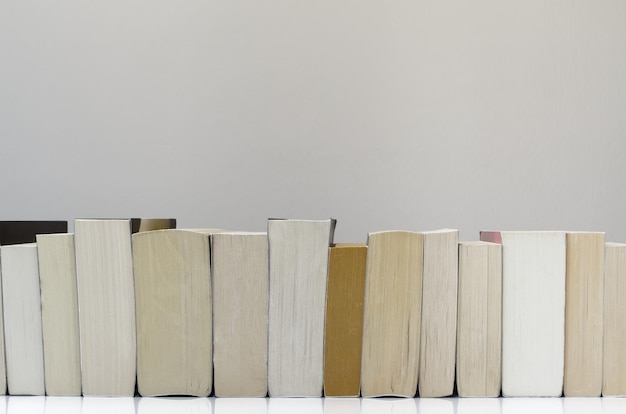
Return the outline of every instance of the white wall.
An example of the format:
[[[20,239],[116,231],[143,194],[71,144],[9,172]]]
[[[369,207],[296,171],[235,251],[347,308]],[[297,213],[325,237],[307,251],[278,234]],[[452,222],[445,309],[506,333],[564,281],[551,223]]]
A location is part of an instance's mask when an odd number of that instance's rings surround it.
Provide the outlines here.
[[[65,219],[110,216],[175,216],[181,227],[215,226],[236,229],[263,230],[267,217],[338,218],[336,241],[365,241],[367,231],[390,229],[424,230],[445,227],[460,228],[462,239],[476,239],[479,229],[572,229],[608,231],[607,239],[626,242],[626,1],[396,0],[231,0],[227,1],[83,0],[0,1],[0,219]]]

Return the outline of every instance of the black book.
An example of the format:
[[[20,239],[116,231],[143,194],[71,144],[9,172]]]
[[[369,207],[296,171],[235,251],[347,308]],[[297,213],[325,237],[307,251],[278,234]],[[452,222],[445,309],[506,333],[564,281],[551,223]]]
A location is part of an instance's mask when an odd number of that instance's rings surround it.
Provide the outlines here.
[[[36,242],[36,234],[67,233],[68,224],[67,221],[0,221],[0,245],[7,245]]]

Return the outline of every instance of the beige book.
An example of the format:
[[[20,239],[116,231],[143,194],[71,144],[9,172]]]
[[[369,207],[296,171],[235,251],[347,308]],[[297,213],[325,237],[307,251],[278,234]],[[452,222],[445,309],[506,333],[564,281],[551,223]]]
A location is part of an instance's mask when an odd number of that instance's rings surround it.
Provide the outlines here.
[[[564,360],[566,241],[564,232],[508,232],[501,232],[503,251],[503,277],[502,358],[502,395],[510,397],[561,397],[563,388]]]
[[[458,269],[458,230],[451,230],[446,229],[424,233],[423,244],[424,248],[423,259],[424,266],[422,288],[422,301],[419,384],[419,397],[442,397],[452,395],[454,388],[456,353],[456,327],[457,305]]]
[[[324,328],[329,246],[332,242],[335,220],[291,220],[269,219],[268,226],[270,283],[268,349],[268,394],[273,397],[287,396],[314,397],[321,397],[323,389],[323,364]]]
[[[75,224],[75,246],[78,295],[82,377],[82,388],[84,396],[133,396],[135,389],[136,367],[135,298],[134,294],[130,220],[98,220],[76,219]]]
[[[603,385],[602,396],[621,397],[626,396],[626,271],[626,244],[606,243],[605,248],[604,300],[603,355]]]
[[[213,356],[215,397],[265,397],[267,392],[268,286],[269,282],[268,267],[268,242],[266,233],[225,232],[211,235],[211,245],[213,285]]]
[[[212,319],[210,265],[210,234],[184,230],[158,230],[133,234],[133,243],[137,329],[137,380],[139,393],[143,396],[178,395],[208,396],[212,387]]]
[[[369,234],[368,240],[363,329],[363,343],[361,373],[361,393],[363,397],[388,396],[415,397],[418,377],[422,292],[423,252],[423,234],[401,231],[383,231]]]
[[[5,245],[0,248],[0,258],[2,277],[2,287],[4,318],[4,336],[6,347],[6,370],[9,395],[45,395],[44,372],[44,361],[42,337],[41,306],[39,290],[39,277],[36,242],[25,244]]]
[[[501,330],[502,290],[502,258],[501,245],[487,242],[459,242],[459,270],[456,373],[457,390],[459,397],[499,397],[501,388]]]
[[[45,376],[45,387],[47,396],[81,396],[80,348],[77,285],[75,259],[74,234],[48,234],[37,236],[42,315]]]
[[[569,397],[600,397],[602,390],[603,313],[604,246],[605,242],[605,233],[567,232],[566,271],[565,343],[564,382],[564,396]]]
[[[360,374],[362,350],[362,334],[366,260],[367,254],[367,244],[338,244],[330,248],[325,327],[324,370],[324,391],[326,396],[358,397],[360,392]]]

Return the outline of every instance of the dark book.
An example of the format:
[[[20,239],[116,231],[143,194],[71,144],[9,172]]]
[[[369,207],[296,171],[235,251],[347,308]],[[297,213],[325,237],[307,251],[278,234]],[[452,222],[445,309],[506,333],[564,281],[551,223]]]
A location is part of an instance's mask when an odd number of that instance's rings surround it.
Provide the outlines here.
[[[38,234],[67,233],[68,226],[67,221],[0,221],[0,245],[9,245],[35,242],[37,233]]]

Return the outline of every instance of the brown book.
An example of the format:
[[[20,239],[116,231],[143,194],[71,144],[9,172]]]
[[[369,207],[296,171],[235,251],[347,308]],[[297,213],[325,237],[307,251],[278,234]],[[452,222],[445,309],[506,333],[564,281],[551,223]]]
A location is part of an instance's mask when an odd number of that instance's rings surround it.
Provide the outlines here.
[[[604,330],[603,371],[603,387],[602,392],[603,396],[626,396],[626,352],[625,348],[626,340],[626,292],[626,244],[606,243],[605,248],[604,302]]]
[[[568,232],[566,252],[566,285],[564,395],[568,397],[600,397],[602,389],[603,310],[604,245],[605,233]]]
[[[422,295],[423,250],[423,234],[403,231],[389,231],[368,234],[367,270],[364,309],[362,362],[361,369],[361,392],[363,397],[386,396],[397,396],[414,397],[417,391]]]
[[[338,244],[330,248],[329,259],[329,269],[327,293],[325,331],[324,370],[324,391],[326,396],[359,396],[361,364],[363,311],[367,249],[367,244]]]

